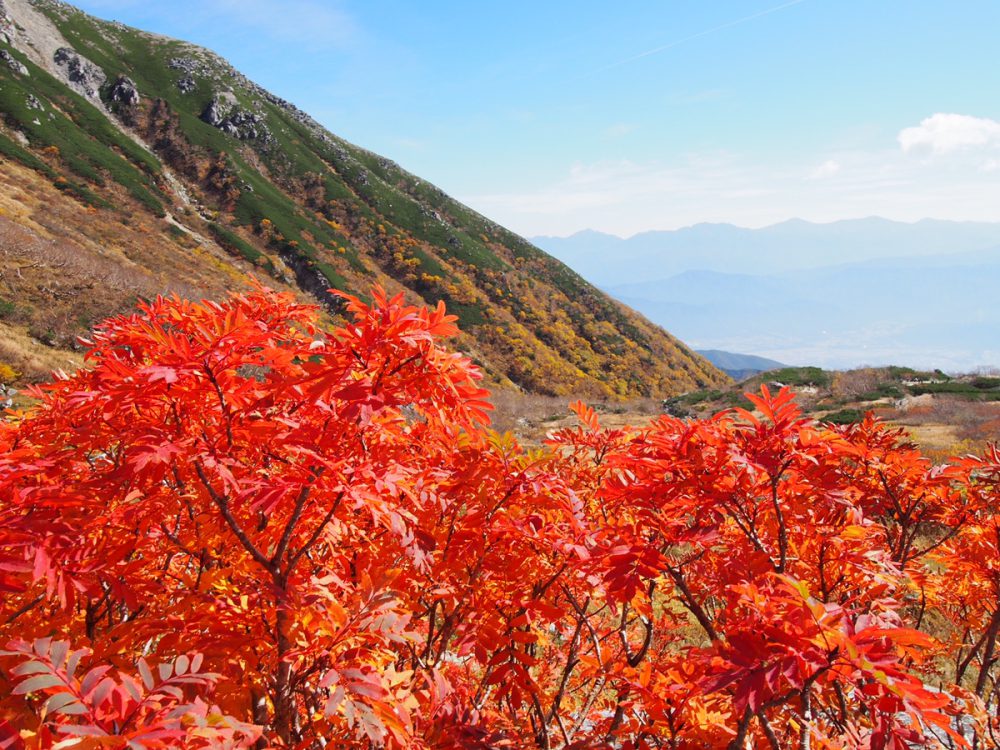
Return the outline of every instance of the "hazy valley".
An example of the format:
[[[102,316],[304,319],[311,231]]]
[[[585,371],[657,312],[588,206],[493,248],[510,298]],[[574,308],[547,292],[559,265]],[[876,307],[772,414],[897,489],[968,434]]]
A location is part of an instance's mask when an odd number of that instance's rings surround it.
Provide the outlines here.
[[[791,364],[838,368],[895,364],[960,372],[1000,364],[1000,311],[994,301],[1000,278],[1000,225],[930,221],[906,224],[876,218],[821,224],[793,221],[753,231],[727,225],[702,225],[674,231],[643,233],[626,240],[589,231],[566,238],[537,237],[534,242],[579,270],[587,278],[662,325],[666,324],[694,348],[753,353]]]

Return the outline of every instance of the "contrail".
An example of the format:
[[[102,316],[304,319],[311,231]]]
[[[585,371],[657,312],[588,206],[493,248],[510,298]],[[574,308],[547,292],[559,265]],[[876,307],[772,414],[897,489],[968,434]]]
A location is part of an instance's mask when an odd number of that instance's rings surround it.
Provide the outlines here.
[[[791,1],[758,12],[702,31],[666,44],[631,56],[595,69],[593,73],[599,72],[620,66],[636,60],[660,53],[691,41],[750,21],[779,11],[786,8],[805,2],[805,0],[789,0]]]

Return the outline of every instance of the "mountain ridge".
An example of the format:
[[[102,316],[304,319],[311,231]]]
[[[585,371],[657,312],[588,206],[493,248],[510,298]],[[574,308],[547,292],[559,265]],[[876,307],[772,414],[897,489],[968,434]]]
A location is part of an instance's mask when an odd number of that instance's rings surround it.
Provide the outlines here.
[[[158,268],[144,266],[157,253],[145,246],[167,237],[195,270],[188,281],[217,293],[222,275],[246,285],[251,275],[312,294],[336,314],[340,302],[325,292],[330,286],[362,293],[375,282],[430,304],[444,300],[466,332],[457,344],[477,360],[492,380],[542,393],[611,396],[665,395],[724,380],[725,376],[676,339],[606,295],[562,263],[385,158],[340,139],[295,106],[256,85],[212,50],[96,18],[58,0],[1,0],[0,77],[0,149],[8,179],[31,182],[20,166],[57,188],[56,201],[73,200],[95,218],[86,223],[63,212],[75,232],[61,232],[66,242],[86,242],[96,227],[127,259],[159,279]],[[1,292],[15,308],[6,318],[27,328],[46,325],[41,281],[30,293],[10,280]],[[17,214],[29,203],[14,185],[2,197]],[[79,331],[61,323],[50,338],[68,347]],[[31,223],[39,237],[61,233],[36,214]],[[122,231],[117,222],[143,227],[149,242]],[[210,246],[225,250],[231,259],[223,264]]]
[[[727,222],[699,222],[670,229],[645,229],[624,236],[591,228],[577,230],[567,235],[532,235],[528,240],[567,240],[575,238],[593,237],[627,241],[637,237],[675,234],[697,229],[726,228],[751,233],[784,228],[828,228],[837,226],[854,227],[865,225],[897,226],[902,227],[935,226],[975,227],[988,228],[999,226],[1000,222],[991,222],[971,220],[955,220],[927,217],[914,221],[904,221],[891,219],[876,215],[841,219],[823,222],[794,217],[758,227],[750,227]]]
[[[700,349],[699,353],[738,382],[763,372],[784,368],[784,364],[775,360],[759,356],[715,349]]]

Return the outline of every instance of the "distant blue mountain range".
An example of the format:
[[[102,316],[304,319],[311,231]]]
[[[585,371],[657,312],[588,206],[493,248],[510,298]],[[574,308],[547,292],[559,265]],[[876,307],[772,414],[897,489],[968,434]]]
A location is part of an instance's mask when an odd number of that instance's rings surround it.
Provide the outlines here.
[[[694,348],[750,352],[792,364],[848,367],[891,363],[956,371],[1000,364],[1000,224],[925,220],[912,225],[873,218],[822,224],[794,220],[762,229],[748,229],[722,224],[704,224],[674,231],[649,232],[624,239],[587,230],[567,238],[535,237],[533,241],[624,302],[675,333]]]
[[[785,367],[782,363],[774,360],[754,355],[749,355],[713,349],[698,350],[698,352],[716,366],[738,381],[760,373]]]

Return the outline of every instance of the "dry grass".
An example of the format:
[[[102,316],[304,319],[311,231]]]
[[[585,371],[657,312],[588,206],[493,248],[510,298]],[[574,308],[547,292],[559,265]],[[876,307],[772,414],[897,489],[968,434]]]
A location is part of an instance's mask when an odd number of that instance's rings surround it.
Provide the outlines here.
[[[250,267],[210,242],[200,242],[191,236],[181,234],[167,222],[137,210],[130,212],[126,198],[116,211],[88,208],[52,186],[44,177],[17,164],[0,160],[0,324],[0,364],[6,364],[20,374],[22,382],[46,379],[51,370],[80,360],[76,340],[102,319],[133,309],[137,299],[175,293],[190,298],[221,298],[230,291],[248,287]],[[269,280],[272,286],[284,288],[280,283]]]
[[[70,372],[79,368],[84,361],[80,353],[56,349],[45,345],[32,338],[26,329],[0,322],[0,364],[10,367],[17,375],[17,382],[41,382],[49,379],[52,372],[60,369]]]
[[[525,393],[507,388],[495,388],[490,398],[496,410],[492,413],[492,428],[500,432],[511,432],[527,445],[538,445],[549,431],[575,424],[576,418],[569,409],[569,404],[577,400],[582,400],[598,412],[602,425],[612,428],[628,425],[639,426],[646,424],[662,412],[662,401],[655,399],[636,399],[620,403],[596,401],[584,396],[556,397]]]
[[[953,455],[981,452],[988,443],[1000,441],[1000,403],[971,401],[948,395],[925,395],[903,400],[896,408],[884,410],[879,414],[889,421],[906,429],[925,453],[934,460],[942,461]]]
[[[859,368],[853,370],[838,372],[833,376],[830,390],[834,397],[846,399],[855,399],[873,391],[882,384],[891,381],[889,368]]]

